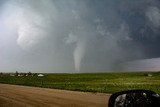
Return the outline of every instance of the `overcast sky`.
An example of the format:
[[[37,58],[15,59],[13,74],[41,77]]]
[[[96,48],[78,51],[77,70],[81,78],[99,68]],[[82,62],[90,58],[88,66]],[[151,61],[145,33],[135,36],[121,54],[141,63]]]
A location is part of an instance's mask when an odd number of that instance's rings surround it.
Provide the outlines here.
[[[26,72],[30,71],[33,72],[86,72],[109,71],[113,71],[119,69],[119,64],[134,60],[156,58],[160,57],[160,4],[160,0],[0,0],[0,71],[9,72],[21,71]]]

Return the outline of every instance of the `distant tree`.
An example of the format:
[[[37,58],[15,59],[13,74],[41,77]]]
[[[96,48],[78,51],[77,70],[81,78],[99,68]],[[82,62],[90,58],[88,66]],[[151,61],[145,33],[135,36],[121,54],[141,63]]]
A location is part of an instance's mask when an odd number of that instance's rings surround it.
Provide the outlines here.
[[[37,76],[39,74],[35,73],[34,72],[33,76]]]
[[[3,76],[3,73],[1,71],[0,76]]]
[[[19,74],[17,70],[15,73],[15,76],[19,76],[17,75]]]
[[[23,73],[23,76],[26,76],[26,73]]]
[[[30,72],[28,72],[28,76],[31,76],[33,74]]]

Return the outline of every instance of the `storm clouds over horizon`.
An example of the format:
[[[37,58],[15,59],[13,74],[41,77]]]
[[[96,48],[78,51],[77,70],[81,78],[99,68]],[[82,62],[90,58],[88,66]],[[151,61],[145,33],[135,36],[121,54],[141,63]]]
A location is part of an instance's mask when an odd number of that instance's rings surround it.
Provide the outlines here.
[[[112,71],[116,70],[119,64],[122,63],[134,60],[154,58],[160,57],[160,6],[158,5],[160,1],[156,0],[122,0],[124,1],[116,0],[1,0],[0,3],[0,71],[17,71],[50,72],[75,72],[108,71]]]

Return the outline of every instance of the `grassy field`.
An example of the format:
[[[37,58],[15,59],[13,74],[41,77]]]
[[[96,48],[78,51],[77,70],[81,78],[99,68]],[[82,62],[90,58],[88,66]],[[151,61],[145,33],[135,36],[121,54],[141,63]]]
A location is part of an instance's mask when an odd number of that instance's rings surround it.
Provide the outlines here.
[[[30,76],[26,77],[6,76],[1,76],[0,79],[0,83],[14,84],[32,86],[39,87],[52,88],[57,89],[72,90],[76,91],[95,92],[108,93],[112,93],[124,90],[139,89],[147,89],[152,90],[160,94],[160,72],[148,72],[150,73],[145,72],[141,72],[139,73],[90,73],[70,74],[45,74],[45,76],[44,77]],[[150,76],[147,75],[150,74]]]

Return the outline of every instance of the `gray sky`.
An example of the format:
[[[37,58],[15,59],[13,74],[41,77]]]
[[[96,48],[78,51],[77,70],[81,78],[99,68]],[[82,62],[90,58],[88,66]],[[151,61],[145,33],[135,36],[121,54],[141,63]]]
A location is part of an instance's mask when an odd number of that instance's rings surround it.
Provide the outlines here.
[[[118,70],[119,64],[134,60],[154,58],[160,57],[160,11],[159,0],[133,0],[135,1],[127,0],[0,0],[0,71],[7,72],[23,71],[26,72],[30,71],[33,72],[86,72],[109,71]]]

